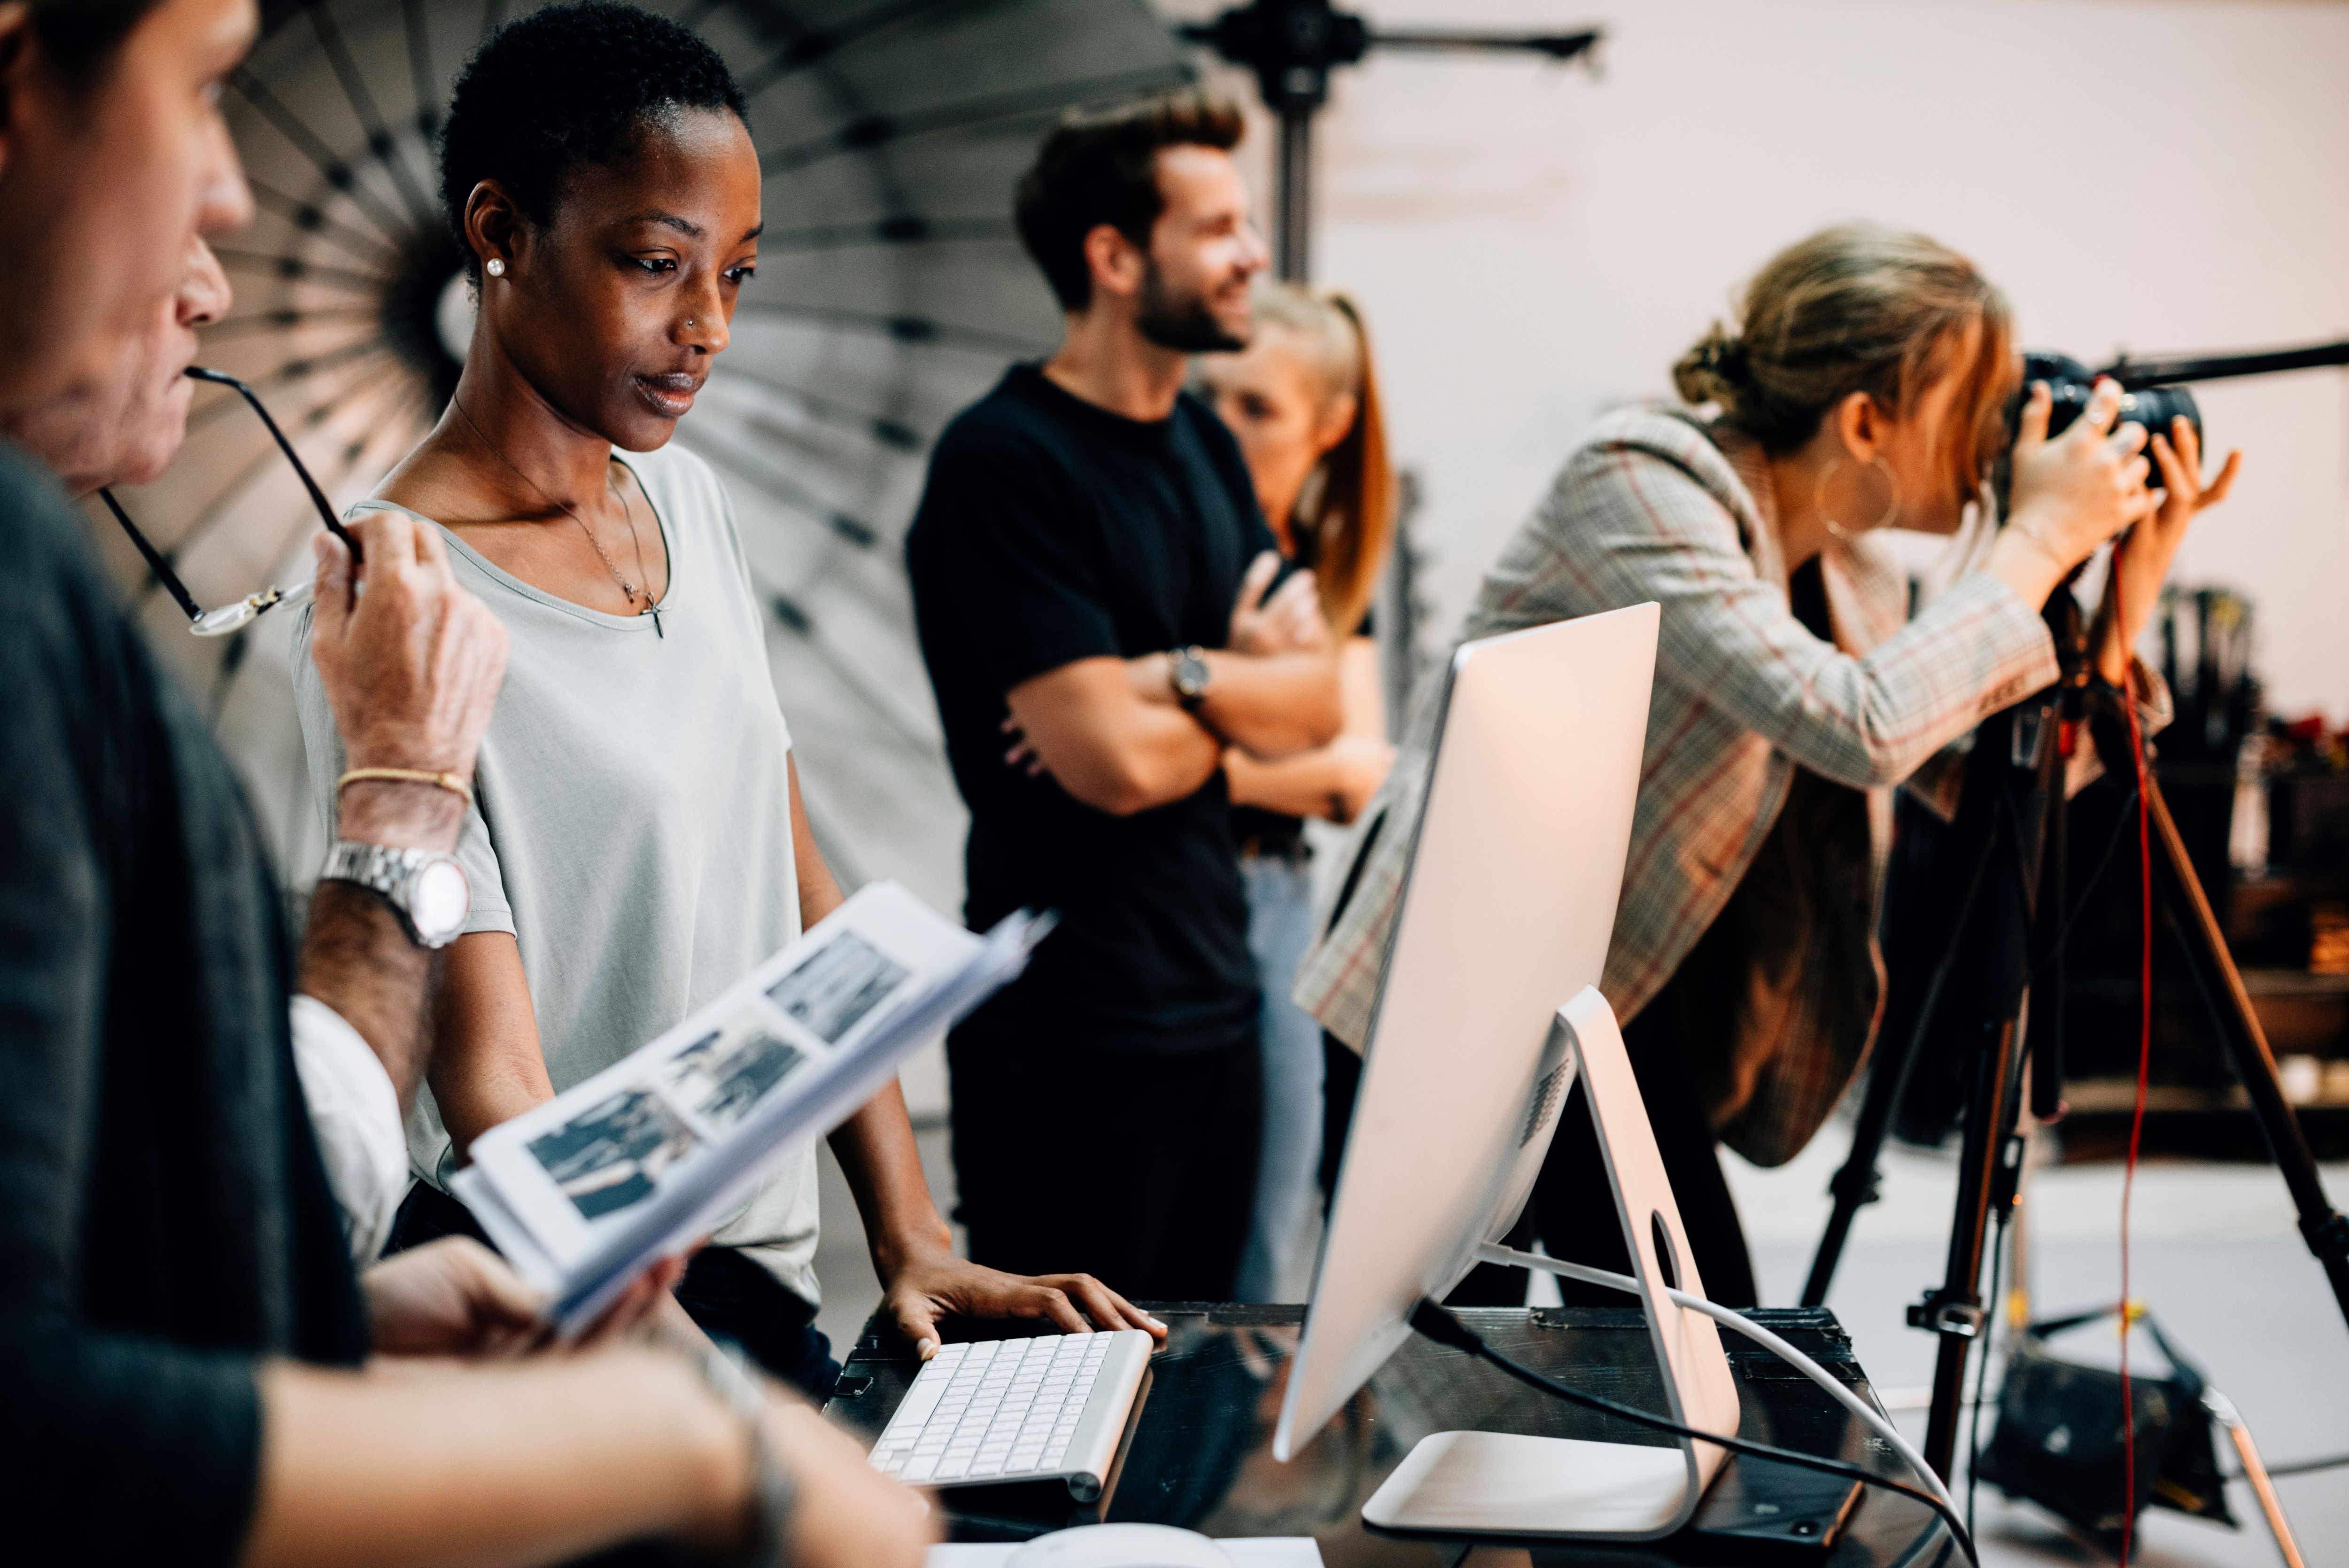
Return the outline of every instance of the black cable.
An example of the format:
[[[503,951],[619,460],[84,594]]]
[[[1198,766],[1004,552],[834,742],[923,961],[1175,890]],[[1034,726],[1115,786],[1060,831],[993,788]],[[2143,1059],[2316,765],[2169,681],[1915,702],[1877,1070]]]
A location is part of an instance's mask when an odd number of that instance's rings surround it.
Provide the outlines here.
[[[1986,1387],[1992,1340],[1985,1335],[1977,1373],[1976,1386],[1969,1419],[1968,1489],[1966,1500],[1966,1522],[1969,1532],[1974,1529],[1980,1452],[1980,1417]],[[1989,1296],[1992,1316],[1986,1321],[1994,1324],[1999,1312],[2004,1251],[2008,1238],[2009,1211],[2002,1209],[1996,1214],[1997,1238],[1992,1249],[1992,1263]]]
[[[1856,1465],[1744,1439],[1708,1433],[1559,1383],[1493,1350],[1475,1331],[1433,1300],[1423,1297],[1409,1317],[1410,1326],[1423,1335],[1485,1361],[1529,1386],[1566,1401],[1678,1437],[1707,1443],[1735,1454],[1783,1463],[1900,1493],[1929,1507],[1950,1530],[1971,1563],[1981,1565],[1969,1532],[1954,1510],[1924,1490],[1884,1477]]]
[[[2265,1466],[2266,1474],[2271,1479],[2306,1474],[2349,1467],[2349,1453],[2332,1457]],[[2231,1480],[2244,1480],[2250,1478],[2239,1470],[2225,1473],[2225,1479]]]
[[[1944,1529],[1942,1521],[1938,1515],[1927,1522],[1925,1526],[1888,1568],[1909,1568],[1920,1559],[1927,1546],[1938,1540],[1941,1548],[1932,1559],[1931,1568],[1940,1568],[1956,1542]]]

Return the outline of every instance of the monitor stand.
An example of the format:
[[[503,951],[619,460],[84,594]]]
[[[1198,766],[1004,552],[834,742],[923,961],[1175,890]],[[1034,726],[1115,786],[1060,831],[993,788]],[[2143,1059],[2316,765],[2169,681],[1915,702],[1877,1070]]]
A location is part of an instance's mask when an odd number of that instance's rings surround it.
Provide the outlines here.
[[[1724,1449],[1684,1439],[1661,1447],[1455,1430],[1434,1434],[1421,1441],[1362,1508],[1364,1521],[1381,1530],[1453,1536],[1648,1540],[1671,1534],[1688,1523],[1726,1457]],[[1738,1432],[1740,1407],[1736,1386],[1713,1322],[1672,1303],[1665,1292],[1674,1288],[1702,1295],[1702,1285],[1616,1020],[1599,991],[1587,987],[1561,1009],[1535,1084],[1546,1078],[1560,1049],[1582,1086],[1640,1290],[1640,1297],[1665,1387],[1665,1416],[1682,1425],[1729,1437]],[[1557,1124],[1555,1112],[1517,1164],[1537,1163]]]

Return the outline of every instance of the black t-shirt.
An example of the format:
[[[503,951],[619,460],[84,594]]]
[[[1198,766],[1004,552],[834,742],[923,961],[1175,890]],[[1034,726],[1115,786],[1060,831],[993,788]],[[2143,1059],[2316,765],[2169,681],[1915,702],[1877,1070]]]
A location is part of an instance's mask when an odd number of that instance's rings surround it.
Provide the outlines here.
[[[906,547],[918,628],[956,778],[972,817],[966,858],[968,924],[979,929],[1021,906],[1057,909],[1062,921],[1024,975],[972,1021],[978,1032],[1020,1028],[1035,1043],[1165,1054],[1221,1048],[1246,1039],[1258,1005],[1226,786],[1220,771],[1188,798],[1120,818],[1004,763],[1008,691],[1032,677],[1092,656],[1131,658],[1187,645],[1221,647],[1247,562],[1274,545],[1235,441],[1207,406],[1185,393],[1164,421],[1133,421],[1082,400],[1022,364],[942,433]]]
[[[278,890],[233,771],[196,710],[160,670],[92,560],[78,518],[51,484],[14,456],[0,453],[0,529],[15,576],[11,611],[0,619],[0,1503],[23,1562],[144,1563],[166,1542],[175,1561],[227,1565],[243,1555],[263,1436],[253,1371],[264,1355],[354,1365],[367,1353],[367,1319],[295,1075],[287,1019],[288,951]]]

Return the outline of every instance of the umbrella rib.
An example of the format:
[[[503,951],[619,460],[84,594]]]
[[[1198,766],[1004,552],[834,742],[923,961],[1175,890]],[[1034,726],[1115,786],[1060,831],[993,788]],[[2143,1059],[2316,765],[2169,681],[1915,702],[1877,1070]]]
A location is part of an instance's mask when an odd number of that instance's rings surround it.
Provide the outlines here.
[[[335,306],[306,309],[285,308],[224,317],[203,329],[206,342],[263,331],[289,330],[301,326],[348,321],[379,321],[381,313],[378,308],[359,306]]]
[[[419,131],[429,135],[426,118],[435,111],[439,98],[438,81],[431,64],[429,38],[420,0],[402,0],[403,19]]]
[[[246,180],[259,205],[267,208],[303,232],[320,234],[356,259],[398,263],[398,252],[376,237],[339,222],[316,208],[248,175]]]
[[[884,143],[1003,119],[1056,113],[1073,102],[1166,82],[1168,72],[1154,68],[1053,83],[1017,92],[989,95],[902,115],[868,115],[851,120],[823,136],[775,150],[762,156],[761,168],[767,173],[792,172],[843,153],[866,151]]]
[[[736,366],[723,366],[716,372],[725,379],[744,380],[797,400],[821,421],[856,432],[895,450],[918,451],[927,443],[919,432],[899,421],[868,412],[841,400]]]
[[[256,391],[270,390],[298,382],[319,371],[366,359],[370,353],[389,355],[393,352],[380,337],[359,339],[317,356],[298,357],[284,361],[262,376],[246,378]],[[243,399],[233,392],[224,390],[191,414],[187,424],[191,432],[208,426],[222,414],[245,409]]]
[[[825,639],[816,625],[793,597],[781,594],[771,595],[778,622],[815,653],[855,699],[882,720],[885,727],[916,753],[926,758],[936,755],[932,738],[918,732],[881,691],[868,683],[869,678]]]
[[[861,548],[869,549],[880,540],[877,532],[869,525],[838,509],[828,506],[803,487],[791,480],[752,469],[745,460],[724,445],[697,434],[689,444],[777,501],[823,524],[836,536]]]
[[[905,315],[890,316],[821,306],[764,301],[741,303],[737,313],[823,322],[846,329],[885,335],[909,344],[934,342],[984,352],[1030,353],[1048,347],[1036,339],[936,321],[928,317]]]
[[[350,293],[378,294],[393,281],[383,275],[307,263],[301,258],[213,247],[215,257],[227,268],[277,276],[285,281],[315,280],[341,286]]]
[[[741,83],[746,98],[753,98],[778,82],[847,47],[924,11],[964,3],[968,0],[887,0],[831,29],[802,27],[794,38],[746,75]],[[717,6],[705,5],[704,15]]]
[[[761,252],[794,253],[864,245],[894,245],[1010,239],[1015,234],[1009,220],[994,217],[933,219],[909,214],[855,223],[846,223],[763,234],[761,238]]]
[[[329,185],[347,195],[355,205],[373,221],[385,241],[397,241],[409,225],[360,183],[345,161],[246,67],[239,67],[232,78],[241,94],[312,164]]]
[[[392,136],[348,49],[347,43],[323,5],[307,7],[314,33],[354,114],[367,135],[370,150],[408,204],[412,221],[426,224],[439,205],[416,184],[397,140]]]

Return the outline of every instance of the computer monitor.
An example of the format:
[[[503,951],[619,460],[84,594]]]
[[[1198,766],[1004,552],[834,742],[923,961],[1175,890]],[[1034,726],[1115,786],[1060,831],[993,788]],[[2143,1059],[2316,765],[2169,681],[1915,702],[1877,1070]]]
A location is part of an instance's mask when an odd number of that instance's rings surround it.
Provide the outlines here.
[[[1506,1235],[1528,1196],[1568,1088],[1580,1075],[1630,1133],[1631,1159],[1609,1151],[1616,1191],[1590,1195],[1669,1231],[1684,1286],[1696,1290],[1685,1244],[1612,1017],[1598,992],[1625,868],[1645,737],[1661,612],[1652,603],[1464,644],[1454,655],[1421,820],[1389,826],[1415,835],[1299,1351],[1290,1369],[1273,1449],[1284,1460],[1309,1441],[1412,1334],[1407,1318],[1423,1297],[1441,1298],[1475,1266],[1478,1246]],[[1654,1536],[1686,1520],[1722,1455],[1585,1443],[1539,1451],[1511,1446],[1561,1441],[1515,1438],[1477,1452],[1513,1472],[1501,1490],[1555,1502],[1495,1521],[1498,1532]],[[1631,1237],[1678,1417],[1710,1430],[1735,1428],[1735,1393],[1713,1324],[1670,1304],[1660,1288],[1653,1240]],[[1453,1484],[1450,1517],[1468,1528],[1479,1501]],[[1561,1461],[1582,1478],[1545,1490],[1537,1472]],[[1640,1475],[1590,1486],[1623,1459]],[[1574,1501],[1587,1492],[1599,1498],[1596,1513]],[[1627,1179],[1639,1206],[1624,1209]]]

